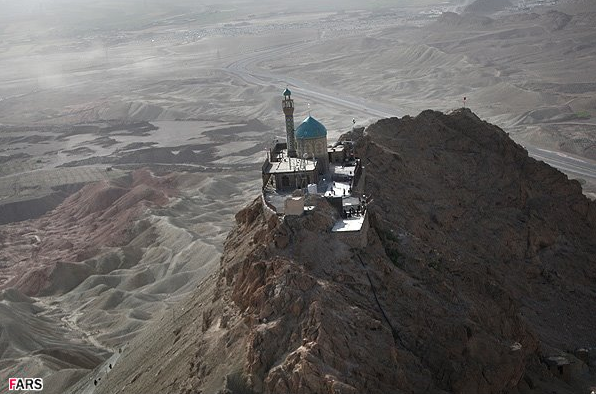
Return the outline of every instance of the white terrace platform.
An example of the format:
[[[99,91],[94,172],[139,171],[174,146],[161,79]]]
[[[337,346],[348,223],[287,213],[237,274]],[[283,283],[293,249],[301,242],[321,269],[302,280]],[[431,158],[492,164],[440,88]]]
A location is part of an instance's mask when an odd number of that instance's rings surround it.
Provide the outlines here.
[[[341,219],[337,221],[332,229],[332,232],[355,232],[360,231],[364,223],[365,219],[365,214],[360,216],[354,217],[349,218]]]

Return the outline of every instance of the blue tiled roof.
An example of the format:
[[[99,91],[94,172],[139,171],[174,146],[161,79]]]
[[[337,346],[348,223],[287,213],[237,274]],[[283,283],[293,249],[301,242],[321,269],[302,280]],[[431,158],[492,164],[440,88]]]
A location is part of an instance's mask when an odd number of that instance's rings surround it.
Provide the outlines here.
[[[291,95],[291,91],[287,88],[286,88],[283,93],[283,96],[289,96]]]
[[[310,139],[326,137],[327,135],[327,130],[324,125],[323,125],[315,119],[309,115],[296,130],[296,139]]]

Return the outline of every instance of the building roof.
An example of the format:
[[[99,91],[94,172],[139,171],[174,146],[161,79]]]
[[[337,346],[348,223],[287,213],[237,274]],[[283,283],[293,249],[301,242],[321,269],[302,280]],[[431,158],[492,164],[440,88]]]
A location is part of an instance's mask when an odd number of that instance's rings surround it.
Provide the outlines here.
[[[315,160],[286,157],[282,161],[276,162],[269,162],[263,169],[263,173],[268,174],[281,174],[286,173],[305,172],[303,171],[310,172],[315,171],[317,165],[317,161]]]
[[[283,93],[283,96],[289,96],[291,95],[291,91],[287,88],[286,88]]]
[[[325,126],[309,115],[296,130],[296,139],[311,139],[327,137],[327,130]]]

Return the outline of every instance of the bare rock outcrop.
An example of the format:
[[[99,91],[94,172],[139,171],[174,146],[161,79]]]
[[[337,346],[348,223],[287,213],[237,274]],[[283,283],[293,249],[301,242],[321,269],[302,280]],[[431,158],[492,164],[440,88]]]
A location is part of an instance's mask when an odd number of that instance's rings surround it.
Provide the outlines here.
[[[372,208],[376,230],[390,259],[408,277],[418,282],[434,300],[445,300],[439,309],[448,314],[434,323],[445,326],[460,321],[468,337],[461,353],[427,351],[442,360],[460,359],[461,364],[453,363],[446,369],[451,381],[438,382],[447,390],[457,392],[496,392],[515,389],[534,373],[541,374],[545,368],[536,360],[589,345],[595,341],[593,332],[595,296],[591,289],[596,278],[596,206],[582,194],[580,185],[544,163],[532,159],[499,128],[481,121],[470,110],[460,110],[448,115],[427,110],[415,118],[391,119],[382,120],[368,129],[368,135],[359,143],[360,155],[367,159],[368,189],[374,194],[376,202]],[[435,329],[433,333],[433,347],[453,346],[458,343]],[[577,392],[588,384],[579,377],[577,381],[559,392]],[[417,303],[418,312],[434,316],[428,302]]]

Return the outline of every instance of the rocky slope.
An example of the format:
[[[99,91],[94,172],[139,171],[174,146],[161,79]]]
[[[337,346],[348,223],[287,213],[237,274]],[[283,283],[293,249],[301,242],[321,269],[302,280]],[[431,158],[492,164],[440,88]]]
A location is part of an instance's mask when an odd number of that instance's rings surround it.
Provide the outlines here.
[[[113,363],[120,347],[143,330],[145,326],[194,289],[195,283],[217,270],[223,240],[231,227],[221,226],[245,200],[239,191],[245,190],[253,194],[240,177],[233,174],[185,173],[157,174],[149,169],[140,169],[117,179],[90,184],[75,192],[52,211],[36,219],[0,226],[0,381],[15,376],[44,377],[45,393],[60,394],[99,365]],[[227,202],[215,201],[213,196],[226,194]]]
[[[133,225],[149,207],[165,205],[176,193],[173,176],[162,178],[155,177],[147,170],[139,170],[129,177],[114,181],[104,181],[88,185],[68,198],[54,210],[38,219],[10,224],[0,228],[0,259],[4,262],[0,268],[0,289],[15,288],[29,296],[62,294],[72,289],[92,274],[104,273],[106,267],[96,267],[81,262],[98,254],[102,248],[126,245],[134,236]]]
[[[369,211],[368,247],[359,250],[329,232],[334,211],[322,201],[310,215],[280,221],[265,214],[259,198],[236,215],[237,225],[227,239],[219,273],[199,283],[191,297],[133,340],[95,388],[83,380],[71,392],[126,393],[166,392],[171,393],[498,393],[587,392],[595,382],[594,357],[575,350],[595,345],[596,306],[596,206],[581,194],[581,185],[543,163],[533,160],[499,128],[483,122],[467,109],[447,115],[427,110],[415,118],[385,119],[369,127],[364,136],[352,135],[366,166],[366,190],[375,198]],[[550,356],[562,356],[568,365],[548,369]]]

